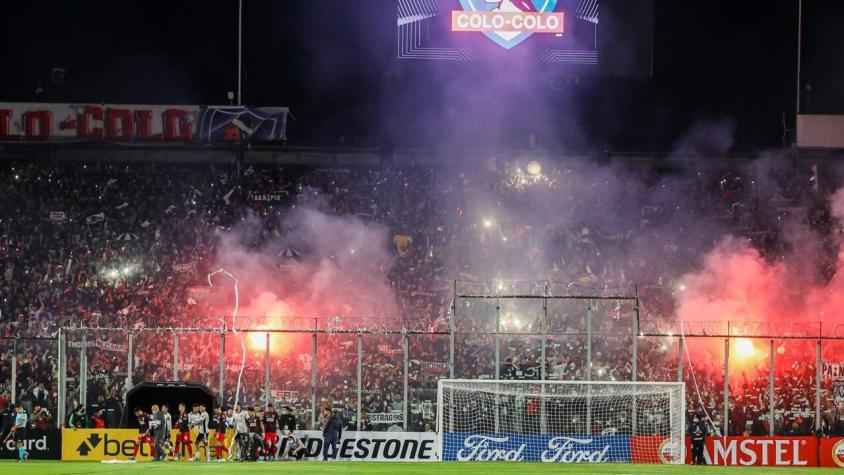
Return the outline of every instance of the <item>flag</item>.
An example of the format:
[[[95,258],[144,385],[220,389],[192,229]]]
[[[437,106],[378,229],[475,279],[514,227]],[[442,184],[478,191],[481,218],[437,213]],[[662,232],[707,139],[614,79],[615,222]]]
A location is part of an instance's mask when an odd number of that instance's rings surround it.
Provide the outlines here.
[[[105,220],[105,216],[103,212],[96,214],[90,216],[86,218],[86,223],[90,225],[95,224],[101,222]]]
[[[231,120],[231,124],[235,126],[239,129],[245,134],[247,138],[254,134],[254,130],[247,125],[244,121],[239,118],[235,118]]]
[[[233,193],[235,190],[235,188],[234,188],[222,197],[224,198],[223,199],[226,204],[226,205],[230,204],[230,198]]]
[[[282,141],[286,139],[286,129],[288,109],[281,107],[254,107],[233,106],[229,107],[206,107],[199,116],[199,136],[201,141],[213,143],[223,141],[239,141],[243,139],[254,142],[267,142]]]
[[[119,234],[116,240],[121,241],[127,241],[136,240],[139,238],[138,237],[135,233],[125,233]]]

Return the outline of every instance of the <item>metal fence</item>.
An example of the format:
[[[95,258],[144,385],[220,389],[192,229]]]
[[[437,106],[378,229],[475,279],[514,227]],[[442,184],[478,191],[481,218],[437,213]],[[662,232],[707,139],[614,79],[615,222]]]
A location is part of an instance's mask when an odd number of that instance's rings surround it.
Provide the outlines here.
[[[11,397],[31,396],[33,385],[46,370],[60,421],[78,403],[108,409],[117,421],[125,391],[145,379],[201,382],[216,392],[219,403],[232,404],[236,398],[248,405],[276,402],[296,408],[303,426],[316,426],[318,409],[329,406],[341,411],[352,429],[365,425],[364,411],[376,430],[435,430],[437,382],[439,378],[608,381],[686,381],[688,408],[704,408],[720,430],[729,433],[754,432],[759,435],[783,433],[791,422],[799,420],[802,430],[818,431],[840,418],[835,408],[844,404],[844,386],[838,387],[834,377],[824,377],[822,367],[837,367],[836,355],[844,355],[844,328],[817,323],[778,325],[730,322],[695,323],[640,319],[638,297],[605,291],[588,295],[531,284],[524,288],[502,283],[456,284],[451,310],[442,328],[410,329],[400,323],[368,319],[304,318],[275,319],[273,328],[263,327],[267,319],[239,317],[235,328],[223,318],[211,318],[192,328],[94,328],[64,324],[53,339],[0,339],[0,352],[11,379]]]

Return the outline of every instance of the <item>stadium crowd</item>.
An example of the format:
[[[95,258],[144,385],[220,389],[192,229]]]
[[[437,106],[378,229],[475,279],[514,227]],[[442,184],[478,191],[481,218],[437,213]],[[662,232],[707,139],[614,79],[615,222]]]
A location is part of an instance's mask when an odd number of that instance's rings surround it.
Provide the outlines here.
[[[58,373],[56,330],[61,326],[101,327],[68,335],[68,414],[85,405],[88,419],[102,409],[107,426],[120,425],[127,381],[171,379],[174,333],[150,328],[218,327],[198,301],[186,299],[213,269],[217,242],[214,231],[229,229],[252,213],[266,226],[258,240],[285,233],[277,217],[312,189],[325,198],[330,213],[354,216],[389,227],[396,258],[388,276],[401,308],[394,327],[445,332],[452,317],[456,327],[455,377],[533,379],[539,378],[539,309],[502,305],[501,323],[510,331],[501,337],[499,368],[493,351],[494,305],[452,299],[454,280],[477,280],[491,261],[521,269],[523,279],[566,283],[581,289],[627,288],[639,284],[643,318],[671,318],[673,285],[713,243],[704,239],[678,242],[668,227],[689,213],[752,242],[766,256],[778,254],[784,245],[773,224],[788,215],[803,216],[812,228],[827,232],[832,222],[825,202],[831,190],[813,178],[774,173],[765,188],[736,169],[713,169],[666,180],[652,168],[625,171],[623,181],[608,175],[555,167],[539,175],[528,175],[513,163],[499,162],[476,174],[421,167],[318,169],[298,167],[34,162],[0,167],[0,186],[6,198],[0,220],[0,404],[11,398],[11,364],[16,357],[16,397],[27,409],[48,408],[45,424],[56,424]],[[362,400],[357,402],[356,335],[320,334],[317,346],[317,405],[339,409],[348,428],[355,428],[358,403],[375,430],[399,430],[404,401],[402,337],[376,333],[363,336]],[[448,374],[448,335],[409,335],[410,431],[434,429],[437,377]],[[546,376],[553,379],[584,380],[586,367],[585,305],[568,303],[549,309]],[[815,361],[810,357],[776,369],[775,434],[811,434],[814,427]],[[629,380],[632,375],[629,308],[614,302],[595,308],[592,379]],[[282,402],[297,409],[302,427],[312,424],[309,334],[294,351],[271,360],[272,388],[284,391]],[[731,378],[730,433],[760,435],[768,433],[768,374]],[[178,335],[181,378],[219,387],[220,334],[210,332]],[[724,414],[723,370],[712,360],[691,362],[696,378],[686,369],[689,411],[706,410],[718,427]],[[677,380],[677,338],[642,338],[638,343],[638,380]],[[620,186],[671,199],[636,202],[635,219],[603,221],[599,227],[586,221],[583,214],[614,216]],[[264,395],[264,354],[250,352],[246,358],[240,402],[258,405]],[[822,381],[823,434],[844,436],[844,421],[830,381]],[[241,356],[236,335],[226,337],[225,388],[227,406],[233,404]],[[656,409],[639,415],[658,432],[665,416]],[[617,429],[625,423],[611,416],[592,427],[595,432]],[[535,213],[518,212],[536,204],[536,195],[557,197]],[[656,256],[634,252],[644,243],[659,243]],[[78,401],[80,378],[87,378],[87,401]],[[133,332],[132,375],[127,360],[129,330]],[[87,351],[87,375],[80,374],[80,351]],[[829,245],[829,265],[823,272],[833,273],[835,249]],[[477,204],[497,202],[499,210],[480,210]],[[574,219],[548,220],[554,214]]]

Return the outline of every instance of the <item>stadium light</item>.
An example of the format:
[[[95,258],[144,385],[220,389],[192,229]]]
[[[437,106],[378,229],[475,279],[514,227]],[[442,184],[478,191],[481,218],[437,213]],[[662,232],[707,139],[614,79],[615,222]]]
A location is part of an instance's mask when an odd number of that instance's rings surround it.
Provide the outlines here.
[[[541,174],[542,170],[541,162],[534,160],[528,163],[526,168],[528,173],[531,175],[535,176]]]

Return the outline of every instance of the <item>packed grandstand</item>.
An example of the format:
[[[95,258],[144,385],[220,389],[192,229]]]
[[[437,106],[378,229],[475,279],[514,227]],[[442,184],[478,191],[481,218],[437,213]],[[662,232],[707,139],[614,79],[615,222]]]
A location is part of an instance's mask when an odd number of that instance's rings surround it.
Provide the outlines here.
[[[434,431],[437,378],[448,374],[449,320],[454,314],[454,281],[479,279],[487,262],[504,263],[515,272],[501,279],[535,279],[598,295],[608,289],[639,289],[641,321],[675,320],[684,278],[700,266],[702,257],[726,234],[745,241],[765,259],[775,260],[792,246],[780,222],[793,219],[821,237],[814,252],[821,276],[835,273],[837,228],[829,205],[836,177],[818,178],[817,168],[800,174],[752,164],[666,170],[651,166],[613,166],[585,161],[561,165],[546,160],[540,172],[517,160],[490,159],[475,168],[406,166],[323,168],[246,164],[163,164],[113,162],[3,163],[0,178],[6,204],[0,208],[0,330],[0,407],[11,399],[11,363],[16,351],[16,396],[31,415],[36,405],[51,411],[34,419],[46,427],[69,423],[57,420],[58,363],[56,334],[60,327],[88,327],[87,336],[99,349],[88,352],[87,375],[80,375],[79,346],[68,344],[68,415],[84,404],[87,418],[103,408],[107,427],[121,425],[127,377],[126,329],[216,328],[230,307],[207,304],[194,289],[208,285],[208,274],[217,269],[223,234],[251,226],[242,246],[256,250],[288,233],[284,218],[297,207],[311,207],[328,216],[352,219],[383,229],[390,260],[376,261],[396,299],[394,313],[370,328],[410,329],[408,387],[411,431]],[[454,375],[459,378],[538,379],[541,372],[536,326],[502,334],[498,369],[490,334],[470,321],[457,335]],[[816,433],[816,374],[815,341],[776,342],[774,435],[811,435]],[[400,423],[386,415],[403,411],[401,335],[375,331],[362,339],[362,412],[380,415],[373,430],[401,430]],[[321,333],[317,347],[317,408],[334,407],[351,430],[357,425],[355,334]],[[766,435],[770,432],[767,339],[753,343],[765,356],[730,374],[729,434]],[[689,414],[706,409],[716,427],[723,426],[723,340],[688,338],[688,349],[700,344],[683,368]],[[270,378],[299,416],[300,428],[312,428],[310,335],[295,335],[281,342],[292,350],[271,352]],[[622,319],[608,312],[596,322],[591,347],[593,379],[631,380],[631,334],[615,328]],[[549,379],[582,380],[585,376],[586,337],[580,317],[568,319],[561,310],[559,336],[548,339],[545,373]],[[219,333],[181,334],[180,378],[218,388]],[[132,382],[167,380],[172,373],[174,337],[169,333],[139,332],[134,339]],[[677,381],[678,335],[637,338],[637,381]],[[239,402],[261,405],[265,396],[263,343],[247,350]],[[823,379],[820,400],[820,435],[844,436],[844,424],[830,378]],[[578,420],[568,421],[575,433],[607,434],[630,429],[621,411],[577,430]],[[226,356],[225,405],[234,404],[240,349],[232,339]],[[282,274],[291,261],[308,259],[308,242],[272,251],[271,258]],[[656,409],[639,414],[639,425],[662,434],[666,416]],[[675,227],[701,225],[709,231],[681,239]],[[87,401],[78,401],[79,376],[87,378]],[[494,209],[477,207],[477,196],[498,204]],[[837,344],[829,340],[824,354]]]

